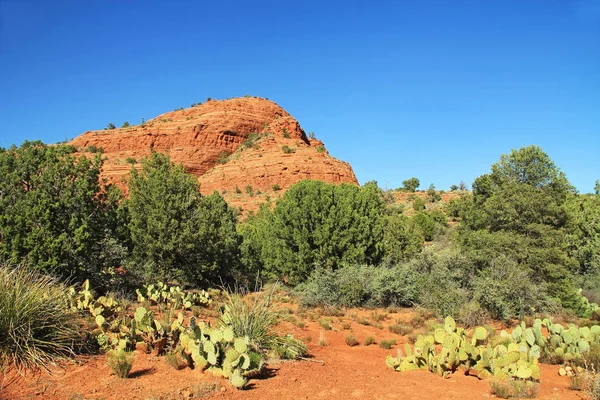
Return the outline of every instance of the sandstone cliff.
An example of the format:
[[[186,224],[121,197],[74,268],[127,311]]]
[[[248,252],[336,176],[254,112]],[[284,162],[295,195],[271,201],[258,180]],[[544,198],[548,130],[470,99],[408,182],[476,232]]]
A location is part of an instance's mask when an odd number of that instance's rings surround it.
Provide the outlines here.
[[[110,182],[118,185],[126,191],[126,181],[132,164],[139,168],[141,158],[150,154],[152,150],[168,153],[174,163],[182,163],[186,170],[198,177],[203,194],[220,191],[230,204],[248,210],[253,210],[268,197],[277,197],[293,184],[304,179],[312,179],[335,183],[358,183],[349,164],[331,157],[320,140],[308,137],[294,118],[274,102],[260,98],[246,97],[220,101],[212,100],[200,105],[165,113],[140,125],[107,130],[87,132],[70,142],[83,152],[102,147],[106,160],[101,174]]]

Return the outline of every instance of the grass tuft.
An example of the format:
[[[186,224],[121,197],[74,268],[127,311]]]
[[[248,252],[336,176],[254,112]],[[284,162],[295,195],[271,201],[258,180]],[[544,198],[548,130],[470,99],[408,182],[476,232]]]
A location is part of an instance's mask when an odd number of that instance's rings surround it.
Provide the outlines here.
[[[73,356],[75,349],[82,345],[84,337],[80,322],[79,314],[71,308],[66,297],[67,287],[60,283],[56,279],[22,267],[10,267],[3,264],[0,268],[0,370],[15,369],[21,373],[31,370],[49,370],[50,366],[56,365],[59,361]]]
[[[133,352],[121,350],[111,350],[107,353],[108,359],[108,363],[113,372],[120,378],[127,378],[132,368],[133,362],[135,357]]]
[[[347,345],[351,347],[357,346],[359,343],[358,339],[351,333],[349,333],[345,336],[344,340],[346,344]]]

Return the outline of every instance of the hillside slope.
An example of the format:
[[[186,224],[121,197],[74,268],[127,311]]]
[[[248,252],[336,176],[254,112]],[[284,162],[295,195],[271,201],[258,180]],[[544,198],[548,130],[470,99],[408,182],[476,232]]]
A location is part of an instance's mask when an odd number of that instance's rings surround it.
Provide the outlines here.
[[[153,150],[168,153],[174,163],[182,163],[186,171],[198,177],[203,194],[220,191],[231,205],[254,210],[264,201],[265,193],[278,196],[290,186],[303,179],[312,179],[335,183],[358,183],[351,166],[347,163],[331,157],[321,141],[307,136],[298,122],[288,113],[274,102],[261,98],[246,97],[219,101],[211,100],[194,107],[167,112],[140,125],[113,129],[86,132],[70,142],[84,152],[102,148],[106,159],[101,176],[126,190],[126,180],[132,165],[140,168],[139,160]]]

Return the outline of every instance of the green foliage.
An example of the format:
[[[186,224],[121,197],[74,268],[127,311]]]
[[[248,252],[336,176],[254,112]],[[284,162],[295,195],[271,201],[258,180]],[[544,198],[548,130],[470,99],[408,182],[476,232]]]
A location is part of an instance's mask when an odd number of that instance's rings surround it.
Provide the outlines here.
[[[412,178],[405,180],[402,182],[404,189],[408,191],[409,192],[415,192],[418,187],[419,187],[420,183],[419,179],[412,177]]]
[[[112,130],[116,129],[116,126],[111,122],[112,123],[108,123],[107,128],[106,126],[105,130]]]
[[[283,146],[282,147],[282,151],[286,154],[288,154],[295,153],[296,149],[294,148],[290,148],[289,146],[285,145]]]
[[[281,190],[281,188],[279,184],[273,184],[272,187],[273,191],[277,191]]]
[[[428,189],[427,192],[427,198],[429,202],[434,203],[441,200],[441,196],[440,194],[436,192],[434,184],[431,184]]]
[[[79,315],[70,308],[65,295],[67,288],[55,279],[21,267],[12,267],[0,265],[0,370],[6,371],[14,368],[22,373],[28,370],[48,369],[58,361],[70,357],[83,341]]]
[[[317,181],[302,181],[290,187],[283,197],[278,200],[272,214],[264,215],[269,221],[256,226],[268,229],[258,236],[264,240],[256,246],[261,247],[261,257],[264,263],[265,274],[271,278],[281,277],[287,282],[295,284],[304,280],[317,265],[329,268],[335,268],[343,263],[357,264],[378,262],[381,256],[380,245],[383,233],[382,222],[383,203],[376,184],[369,183],[361,188],[349,184],[335,185]]]
[[[128,121],[126,121],[122,124],[121,128],[125,128],[130,127],[130,125]]]
[[[379,346],[384,349],[390,349],[397,344],[397,343],[396,339],[384,339],[379,342]]]
[[[239,265],[239,245],[240,239],[235,229],[236,217],[221,196],[216,192],[209,196],[201,196],[196,178],[186,174],[181,165],[176,166],[171,163],[168,156],[155,152],[148,158],[142,160],[142,171],[138,173],[133,167],[129,184],[130,197],[127,203],[130,217],[129,227],[133,246],[131,271],[143,277],[146,281],[165,280],[178,280],[186,284],[199,286],[204,283],[214,281],[219,277],[226,279],[232,275]]]
[[[375,338],[372,336],[366,336],[364,340],[364,346],[368,346],[376,343]]]
[[[286,138],[290,138],[290,134],[285,127],[284,129],[283,127],[283,137]]]
[[[319,144],[316,148],[317,152],[319,153],[323,153],[325,150],[324,146],[320,145]]]
[[[383,249],[384,255],[384,265],[393,265],[399,262],[407,260],[413,257],[423,249],[424,241],[424,237],[423,230],[414,219],[397,213],[384,217]]]
[[[426,205],[424,200],[422,198],[418,197],[416,197],[413,201],[413,209],[416,211],[423,211],[426,209]]]
[[[223,151],[219,154],[218,163],[220,164],[224,164],[228,162],[229,157],[227,153],[228,152]]]
[[[454,191],[458,191],[459,187],[458,186],[453,184],[453,185],[450,186],[450,190],[454,192]]]
[[[490,385],[492,392],[497,398],[508,399],[512,398],[527,399],[536,398],[538,393],[539,388],[537,383],[528,381],[510,379],[508,380],[501,380],[495,379],[490,381]]]
[[[459,240],[465,250],[481,268],[485,268],[489,261],[501,255],[506,255],[531,272],[538,284],[544,283],[550,296],[559,298],[562,306],[577,312],[581,311],[582,304],[577,295],[572,273],[575,268],[575,261],[568,256],[567,247],[567,230],[569,218],[565,205],[566,200],[574,190],[567,180],[565,176],[539,147],[529,146],[501,156],[500,161],[492,166],[492,173],[478,177],[473,184],[473,203],[465,213],[460,231]]]
[[[252,197],[254,195],[254,191],[251,185],[248,184],[245,188],[245,192],[250,196]]]
[[[417,277],[412,269],[405,265],[400,265],[392,268],[364,266],[345,266],[335,271],[324,269],[316,269],[305,282],[297,286],[296,290],[300,297],[303,305],[310,306],[336,306],[355,307],[364,306],[375,307],[398,306],[410,306],[417,300]]]
[[[127,378],[132,368],[133,362],[135,358],[135,354],[132,352],[119,349],[120,350],[112,350],[107,353],[108,355],[107,359],[109,365],[111,369],[118,377],[123,378]]]
[[[358,340],[352,333],[349,333],[345,335],[344,340],[346,344],[347,345],[351,347],[357,346],[359,345],[359,341]]]
[[[543,287],[534,283],[528,271],[524,269],[511,259],[505,256],[501,256],[491,261],[490,266],[484,269],[473,281],[474,299],[489,312],[494,319],[507,320],[518,318],[522,318],[526,315],[531,315],[536,313],[556,311],[556,305],[552,304]]]
[[[436,230],[436,223],[431,214],[426,212],[417,212],[413,217],[413,221],[420,229],[423,234],[424,239],[427,241],[432,241],[434,237]]]
[[[126,163],[129,164],[133,165],[137,164],[137,160],[133,157],[127,157],[125,160]]]
[[[169,286],[160,281],[155,284],[150,284],[140,289],[136,289],[137,298],[138,302],[142,303],[149,300],[152,304],[157,304],[162,303],[169,304],[172,309],[190,309],[194,306],[200,305],[205,306],[211,304],[213,300],[209,293],[203,290],[192,292],[189,291],[185,292],[178,286]]]
[[[110,187],[100,187],[99,174],[102,166],[101,155],[96,153],[92,160],[85,156],[75,157],[75,147],[63,145],[47,146],[39,142],[24,142],[20,148],[0,149],[0,257],[12,264],[19,264],[25,259],[29,267],[44,272],[51,272],[62,278],[81,281],[87,278],[101,281],[99,276],[104,269],[122,265],[122,257],[125,250],[118,234],[122,222],[117,211],[117,203],[120,198],[120,192]]]

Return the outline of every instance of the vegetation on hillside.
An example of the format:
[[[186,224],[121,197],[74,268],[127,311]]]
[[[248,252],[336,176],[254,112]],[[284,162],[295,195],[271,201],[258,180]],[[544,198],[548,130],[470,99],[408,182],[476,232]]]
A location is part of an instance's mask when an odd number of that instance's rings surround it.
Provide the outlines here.
[[[268,352],[295,359],[307,350],[292,338],[273,335],[269,297],[253,301],[233,294],[224,302],[219,327],[205,327],[198,321],[183,323],[176,310],[190,311],[197,298],[182,291],[234,284],[281,282],[292,288],[305,306],[388,307],[419,305],[472,326],[487,318],[506,320],[560,313],[599,319],[600,289],[600,194],[578,194],[543,149],[532,145],[501,156],[488,173],[475,179],[472,193],[465,192],[463,183],[451,202],[445,203],[433,184],[426,192],[414,193],[420,182],[415,177],[402,182],[413,207],[397,206],[394,192],[383,192],[374,181],[360,187],[304,180],[288,189],[275,204],[268,204],[242,222],[218,193],[200,195],[198,181],[164,155],[155,152],[141,161],[142,170],[130,169],[128,197],[98,179],[102,164],[102,154],[75,156],[75,148],[64,145],[47,146],[39,142],[26,142],[20,147],[0,150],[0,259],[5,261],[0,282],[22,281],[22,292],[7,286],[0,291],[0,332],[12,341],[0,341],[1,364],[26,368],[67,355],[63,343],[82,339],[72,308],[90,314],[96,326],[92,331],[101,347],[110,351],[120,374],[126,377],[133,360],[127,353],[138,343],[165,350],[174,365],[194,365],[226,371],[235,386],[245,386],[250,369],[259,368]],[[118,291],[129,297],[137,291],[138,301],[162,308],[164,320],[157,319],[148,308],[131,310],[106,293]],[[18,318],[25,324],[48,323],[48,329],[12,333]],[[66,291],[64,284],[84,284],[82,291],[71,292],[75,301],[51,293]],[[446,330],[466,342],[468,337],[451,326]],[[14,307],[30,306],[32,313],[16,313]],[[390,363],[399,369],[402,358]],[[23,340],[31,350],[23,354]],[[43,347],[49,340],[57,346]],[[157,279],[166,283],[155,287]]]

